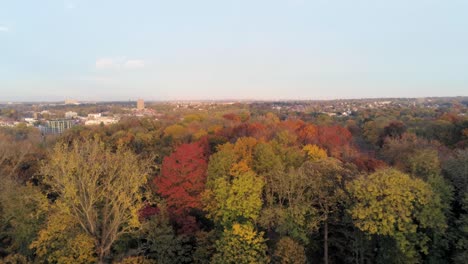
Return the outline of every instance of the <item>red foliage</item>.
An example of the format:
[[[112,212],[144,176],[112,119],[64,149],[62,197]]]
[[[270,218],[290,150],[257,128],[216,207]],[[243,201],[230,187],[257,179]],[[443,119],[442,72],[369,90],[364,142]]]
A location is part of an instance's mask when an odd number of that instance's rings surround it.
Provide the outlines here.
[[[238,138],[245,137],[253,137],[257,139],[267,139],[271,136],[271,131],[263,124],[256,122],[252,123],[242,123],[236,126],[232,127],[226,127],[217,134],[230,140],[234,140]]]
[[[249,124],[248,129],[248,135],[249,137],[253,137],[257,139],[265,139],[269,138],[269,133],[270,135],[268,128],[264,125],[260,123],[257,122]]]
[[[311,124],[307,124],[300,127],[297,131],[298,139],[304,144],[316,144],[318,140],[318,130],[316,126]]]
[[[160,211],[158,207],[150,206],[152,205],[148,205],[139,211],[139,219],[142,220],[147,219],[154,215],[158,214]]]
[[[318,140],[320,145],[328,150],[331,156],[338,157],[342,154],[346,152],[350,147],[352,136],[348,129],[340,126],[322,126],[324,127],[319,127],[318,132]]]
[[[364,157],[358,157],[352,160],[352,161],[357,167],[359,171],[364,171],[370,173],[375,172],[376,170],[387,166],[387,164],[383,161],[372,158]]]
[[[223,114],[223,118],[230,121],[239,122],[241,121],[241,117],[238,115],[233,113],[229,113],[224,115]]]
[[[291,132],[295,132],[305,125],[304,121],[303,121],[299,119],[289,119],[280,123],[279,126],[280,128],[289,130]]]
[[[180,146],[169,156],[164,158],[161,171],[161,175],[154,180],[157,187],[157,191],[162,197],[166,198],[168,209],[172,216],[174,221],[184,230],[193,228],[185,228],[189,225],[192,226],[195,220],[189,214],[194,209],[201,209],[201,194],[205,187],[207,164],[207,139],[199,142],[188,144],[184,144]]]

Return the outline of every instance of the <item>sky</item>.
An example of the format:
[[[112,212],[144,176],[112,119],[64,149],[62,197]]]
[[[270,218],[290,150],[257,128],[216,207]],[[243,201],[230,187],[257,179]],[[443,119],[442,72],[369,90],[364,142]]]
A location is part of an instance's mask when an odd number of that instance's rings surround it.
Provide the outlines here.
[[[286,99],[317,99],[395,97],[468,96],[468,0],[212,0],[0,0],[0,101],[58,101],[70,98],[81,100],[133,100],[137,98],[152,100],[251,99],[275,100]]]

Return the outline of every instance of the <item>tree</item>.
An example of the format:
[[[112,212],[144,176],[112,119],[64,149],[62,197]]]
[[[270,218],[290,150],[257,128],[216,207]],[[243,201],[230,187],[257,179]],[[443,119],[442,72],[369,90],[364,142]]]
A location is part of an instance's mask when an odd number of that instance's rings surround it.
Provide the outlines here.
[[[152,216],[146,221],[144,222],[140,231],[140,236],[145,242],[142,247],[143,252],[157,263],[164,264],[191,263],[191,258],[190,254],[191,248],[187,243],[188,239],[185,235],[177,236],[173,228],[170,223],[170,218],[165,205],[160,203],[160,209],[158,213]]]
[[[187,232],[193,232],[196,228],[195,219],[189,215],[191,210],[196,209],[202,209],[201,202],[201,194],[205,188],[206,175],[207,165],[205,149],[198,143],[184,144],[178,147],[175,152],[163,160],[161,175],[154,180],[158,192],[162,197],[166,198],[166,202],[169,210],[178,224]]]
[[[12,136],[0,132],[0,177],[19,178],[20,170],[21,166],[25,161],[28,155],[30,155],[33,148],[31,142],[24,140],[17,140]]]
[[[234,223],[231,228],[226,228],[221,237],[216,243],[216,247],[217,253],[213,256],[212,263],[215,264],[255,264],[268,263],[269,259],[266,253],[267,247],[263,238],[263,232],[258,233],[251,224],[242,224]]]
[[[426,140],[419,138],[414,134],[408,133],[404,133],[401,138],[397,138],[387,137],[384,144],[382,148],[381,154],[386,161],[391,165],[396,167],[404,171],[409,171],[410,167],[408,163],[413,155],[414,157],[416,151],[427,149],[426,150],[434,149],[439,145],[435,142],[430,142]]]
[[[455,263],[461,263],[459,264],[465,263],[468,256],[468,195],[466,195],[461,203],[462,203],[462,210],[459,219],[456,224],[457,231],[458,231],[457,235],[456,246],[456,253],[454,259]]]
[[[143,256],[130,256],[132,257],[128,257],[124,258],[122,261],[115,263],[118,264],[154,264],[154,262],[148,259]]]
[[[178,142],[188,135],[187,130],[184,126],[177,124],[173,124],[175,125],[171,125],[166,128],[165,127],[164,134],[166,136],[171,137],[177,142]]]
[[[295,264],[306,263],[307,261],[305,254],[305,250],[303,246],[289,237],[282,237],[278,242],[275,249],[274,254],[274,263],[287,264]]]
[[[0,188],[0,241],[2,241],[2,251],[5,250],[7,252],[0,252],[1,253],[19,253],[25,256],[29,257],[33,255],[29,248],[30,243],[35,239],[39,230],[45,219],[48,208],[48,202],[46,197],[42,194],[38,188],[30,184],[24,185],[19,184],[13,179],[9,177],[0,177],[1,181]]]
[[[307,236],[312,232],[317,230],[319,225],[320,221],[316,208],[312,206],[314,197],[310,194],[311,182],[308,176],[301,170],[291,168],[287,171],[279,170],[265,174],[264,205],[258,222],[269,231],[273,231],[282,235],[287,235],[293,238],[301,241],[305,244],[309,242]]]
[[[309,160],[316,161],[322,159],[327,158],[327,154],[325,150],[321,148],[316,145],[309,145],[311,144],[304,146],[303,150],[305,151],[309,159]]]
[[[453,187],[442,177],[438,151],[434,149],[420,146],[421,148],[409,150],[405,159],[399,163],[401,169],[413,176],[421,179],[428,183],[435,195],[432,204],[434,208],[432,217],[441,223],[447,223],[448,219],[452,217],[451,205],[453,200]],[[434,228],[427,228],[424,232],[430,239],[427,245],[429,254],[424,258],[431,263],[436,263],[442,261],[448,257],[449,247],[449,240],[452,235],[450,230]]]
[[[462,201],[468,192],[468,147],[467,149],[455,151],[454,155],[446,160],[443,165],[443,170],[444,174],[452,184],[454,186],[455,196],[455,201]]]
[[[28,264],[30,263],[26,257],[22,255],[18,254],[11,254],[13,255],[9,255],[2,259],[0,259],[0,264]]]
[[[230,113],[223,115],[223,118],[230,121],[235,122],[241,122],[241,118],[242,119],[238,114],[233,113]]]
[[[384,142],[386,137],[395,138],[401,138],[401,137],[406,130],[406,128],[405,124],[399,121],[395,121],[391,122],[386,126],[384,128],[382,132],[379,137],[378,143],[381,148]]]
[[[132,232],[140,226],[138,211],[144,206],[143,199],[144,195],[143,188],[147,180],[148,168],[148,162],[144,160],[139,160],[137,156],[128,150],[120,148],[113,152],[98,139],[80,141],[75,141],[70,144],[57,144],[51,153],[48,162],[43,164],[41,171],[44,176],[44,183],[48,185],[52,194],[57,196],[56,203],[60,205],[59,209],[65,214],[74,219],[84,234],[93,238],[100,263],[108,256],[114,242],[124,234]]]
[[[81,263],[91,263],[96,262],[95,238],[85,233],[80,227],[74,216],[64,213],[64,205],[59,202],[55,206],[50,212],[46,227],[38,232],[38,238],[31,244],[31,248],[35,250],[38,260],[47,263],[62,263],[66,264]]]
[[[352,136],[350,132],[346,128],[339,126],[323,126],[318,128],[318,139],[319,145],[323,147],[328,150],[330,156],[335,157],[341,157],[345,155],[348,155],[351,150],[351,142]]]
[[[421,253],[428,254],[426,245],[429,238],[419,230],[426,228],[438,228],[442,229],[446,228],[445,223],[439,221],[440,209],[433,203],[439,199],[428,184],[420,179],[415,179],[395,169],[383,169],[371,174],[367,176],[362,176],[354,180],[347,185],[347,189],[352,197],[354,204],[349,211],[357,228],[369,234],[387,236],[393,238],[396,242],[401,252],[412,262],[417,261],[418,258],[416,250],[416,246],[420,248]]]
[[[323,223],[324,263],[328,264],[328,237],[329,231],[328,229],[331,215],[339,209],[339,204],[345,201],[344,184],[349,173],[343,166],[341,162],[333,158],[328,158],[312,162],[306,162],[301,166],[300,171],[306,175],[308,183],[307,195],[309,195],[311,204],[316,210],[318,215],[318,220]]]
[[[225,178],[219,178],[214,181],[213,188],[208,189],[205,193],[205,200],[206,206],[205,208],[208,212],[208,217],[219,223],[223,226],[230,226],[234,222],[254,221],[258,218],[262,204],[262,191],[264,184],[263,180],[257,176],[254,172],[250,171],[238,175],[230,180],[226,180]]]
[[[311,124],[303,125],[303,126],[297,130],[298,138],[302,144],[313,144],[317,143],[318,131],[317,127],[316,126]]]
[[[454,242],[455,246],[455,257],[454,259],[456,263],[464,263],[468,255],[468,176],[468,149],[454,151],[454,155],[447,160],[446,161],[443,166],[444,173],[450,182],[451,182],[454,189],[454,197],[452,210],[455,220],[454,222],[455,236]]]
[[[274,171],[281,170],[283,166],[280,157],[275,153],[273,148],[270,144],[262,142],[256,145],[253,153],[253,157],[252,166],[255,172],[261,175],[265,175],[269,174]]]

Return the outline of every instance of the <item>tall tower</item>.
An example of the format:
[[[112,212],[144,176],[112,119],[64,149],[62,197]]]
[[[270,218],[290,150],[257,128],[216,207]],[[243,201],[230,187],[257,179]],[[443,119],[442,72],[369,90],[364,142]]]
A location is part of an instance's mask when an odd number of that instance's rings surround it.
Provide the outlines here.
[[[142,99],[138,99],[137,102],[137,109],[139,110],[143,110],[145,108],[144,104],[144,100]]]

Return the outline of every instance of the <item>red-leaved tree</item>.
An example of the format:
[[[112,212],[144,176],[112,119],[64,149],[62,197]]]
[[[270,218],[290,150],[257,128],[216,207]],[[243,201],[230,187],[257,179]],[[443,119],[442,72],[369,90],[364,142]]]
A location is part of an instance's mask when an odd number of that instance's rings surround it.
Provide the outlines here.
[[[180,145],[172,154],[164,159],[162,164],[161,175],[155,178],[157,193],[166,199],[168,209],[175,223],[180,227],[180,231],[184,233],[189,233],[197,230],[196,219],[190,213],[195,209],[201,209],[201,194],[205,187],[207,165],[206,140],[202,140],[194,143]]]
[[[327,149],[330,155],[334,157],[339,158],[345,155],[349,155],[352,150],[351,145],[352,136],[348,129],[340,126],[323,126],[318,128],[318,133],[319,145]]]

